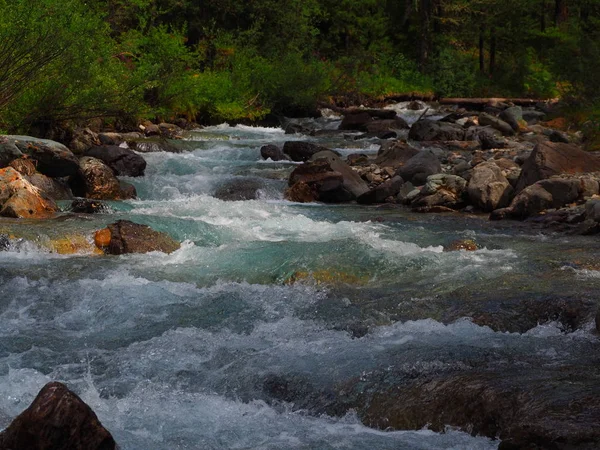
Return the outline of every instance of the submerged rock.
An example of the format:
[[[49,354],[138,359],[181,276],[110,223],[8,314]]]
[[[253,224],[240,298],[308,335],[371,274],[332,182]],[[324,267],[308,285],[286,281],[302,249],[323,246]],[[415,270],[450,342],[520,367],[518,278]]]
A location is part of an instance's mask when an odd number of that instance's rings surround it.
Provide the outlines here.
[[[82,213],[89,214],[100,213],[108,211],[108,206],[104,203],[97,200],[81,198],[78,198],[72,201],[70,208],[72,213]]]
[[[263,146],[260,150],[262,159],[271,159],[272,161],[276,161],[287,160],[286,156],[280,148],[272,144]]]
[[[145,253],[157,251],[167,253],[172,253],[180,248],[180,244],[165,233],[156,231],[146,225],[139,224],[124,220],[119,220],[105,229],[98,231],[95,236],[95,244],[107,254],[118,255],[132,253]]]
[[[263,186],[260,181],[255,179],[241,178],[227,181],[217,188],[214,195],[218,199],[226,201],[233,201],[254,200],[258,198],[258,192]]]
[[[0,435],[0,448],[4,449],[25,450],[116,450],[117,446],[109,431],[104,428],[91,408],[63,384],[57,382],[53,382],[44,386],[31,405],[16,418]]]

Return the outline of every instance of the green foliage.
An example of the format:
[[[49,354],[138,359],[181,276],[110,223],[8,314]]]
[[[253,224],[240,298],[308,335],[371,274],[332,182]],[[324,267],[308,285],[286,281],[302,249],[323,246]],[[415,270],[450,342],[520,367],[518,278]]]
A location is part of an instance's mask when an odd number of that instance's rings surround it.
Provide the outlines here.
[[[436,94],[443,97],[466,97],[474,95],[478,84],[477,63],[473,56],[456,50],[449,47],[441,49],[437,55],[432,60],[428,70],[432,75],[433,83]]]

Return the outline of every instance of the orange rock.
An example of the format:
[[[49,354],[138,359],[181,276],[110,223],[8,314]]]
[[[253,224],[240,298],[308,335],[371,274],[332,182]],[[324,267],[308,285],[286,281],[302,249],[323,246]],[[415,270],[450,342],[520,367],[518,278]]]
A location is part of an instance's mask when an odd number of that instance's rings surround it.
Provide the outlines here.
[[[111,234],[110,229],[106,228],[100,230],[95,233],[94,238],[95,245],[100,249],[103,249],[108,247],[110,243],[111,239]]]
[[[21,175],[18,171],[11,167],[0,169],[0,198],[4,200],[0,205],[0,216],[19,218],[45,218],[50,217],[59,210],[54,201],[42,195],[39,189],[34,186]]]
[[[97,248],[83,235],[70,235],[63,238],[52,240],[50,242],[50,247],[53,252],[64,255],[79,254],[104,254],[101,250]]]
[[[19,158],[12,161],[9,165],[23,175],[30,176],[36,173],[36,167],[33,161],[30,159],[23,157],[24,158]]]
[[[550,128],[558,129],[564,131],[568,130],[568,125],[566,120],[564,117],[560,117],[551,120],[544,123],[544,125]]]
[[[458,240],[454,241],[447,246],[444,247],[444,251],[458,251],[462,250],[469,251],[475,251],[479,249],[479,247],[475,241],[468,239]]]

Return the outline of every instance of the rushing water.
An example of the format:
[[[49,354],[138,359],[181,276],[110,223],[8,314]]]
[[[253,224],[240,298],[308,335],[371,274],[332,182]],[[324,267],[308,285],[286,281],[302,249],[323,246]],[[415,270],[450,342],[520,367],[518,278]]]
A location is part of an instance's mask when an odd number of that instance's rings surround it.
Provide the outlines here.
[[[260,146],[309,137],[284,135],[282,130],[223,125],[189,134],[195,151],[145,154],[149,166],[145,178],[127,180],[137,186],[140,200],[112,204],[112,213],[85,218],[69,216],[43,223],[0,222],[1,226],[26,239],[0,255],[0,427],[24,409],[48,380],[61,380],[82,396],[125,449],[494,449],[498,442],[452,430],[439,434],[427,430],[384,432],[365,427],[353,411],[334,418],[268,399],[260,386],[269,375],[299,376],[322,390],[372,370],[390,367],[407,367],[420,372],[477,365],[479,361],[496,364],[556,365],[576,361],[598,345],[589,322],[566,332],[559,323],[536,323],[528,329],[495,329],[475,324],[469,317],[493,309],[499,298],[559,296],[595,298],[600,291],[600,272],[591,262],[600,245],[588,238],[551,237],[488,224],[484,218],[416,215],[402,209],[293,204],[282,199],[291,164],[260,161]],[[90,255],[56,255],[44,243],[62,236],[83,235],[90,239],[94,230],[120,218],[148,224],[184,242],[176,253],[101,257]],[[220,187],[231,180],[252,180],[261,186],[258,200],[225,202],[212,196]],[[373,141],[339,137],[321,140],[344,153],[374,153],[379,148]],[[474,252],[443,252],[443,246],[459,238],[475,239],[482,249]],[[321,123],[327,129],[337,126],[334,120]]]

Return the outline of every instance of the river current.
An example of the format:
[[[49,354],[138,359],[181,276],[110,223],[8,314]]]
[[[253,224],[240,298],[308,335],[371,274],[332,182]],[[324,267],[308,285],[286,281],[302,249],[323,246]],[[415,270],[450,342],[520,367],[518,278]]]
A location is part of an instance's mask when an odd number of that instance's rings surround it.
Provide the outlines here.
[[[289,203],[282,196],[293,164],[260,160],[261,145],[311,137],[285,134],[282,129],[219,125],[188,134],[188,152],[143,154],[149,164],[144,178],[127,179],[138,189],[139,200],[111,203],[111,212],[87,217],[67,215],[49,222],[0,222],[24,240],[0,255],[0,428],[28,406],[44,383],[62,380],[88,403],[124,450],[151,449],[497,449],[498,441],[457,431],[383,431],[365,427],[353,411],[334,417],[268,398],[264,391],[264,380],[273,376],[300,377],[321,391],[374,370],[400,366],[418,372],[472,367],[480,364],[554,366],[576,362],[599,345],[590,320],[570,330],[556,320],[516,326],[497,311],[504,299],[597,298],[600,291],[600,270],[593,263],[600,246],[593,238],[556,236],[502,224],[490,224],[484,216],[420,215],[401,208]],[[90,241],[94,231],[120,218],[147,224],[183,242],[182,248],[171,255],[157,253],[119,256],[61,255],[49,251],[46,242],[65,236],[82,235]],[[258,199],[224,202],[213,195],[231,180],[248,180],[261,185]],[[319,140],[343,153],[376,153],[379,145],[369,140],[354,140],[340,135]],[[457,239],[473,239],[481,248],[475,252],[444,252],[444,246]],[[484,314],[499,317],[497,327],[474,319]],[[335,128],[338,121],[322,119],[321,128]]]

